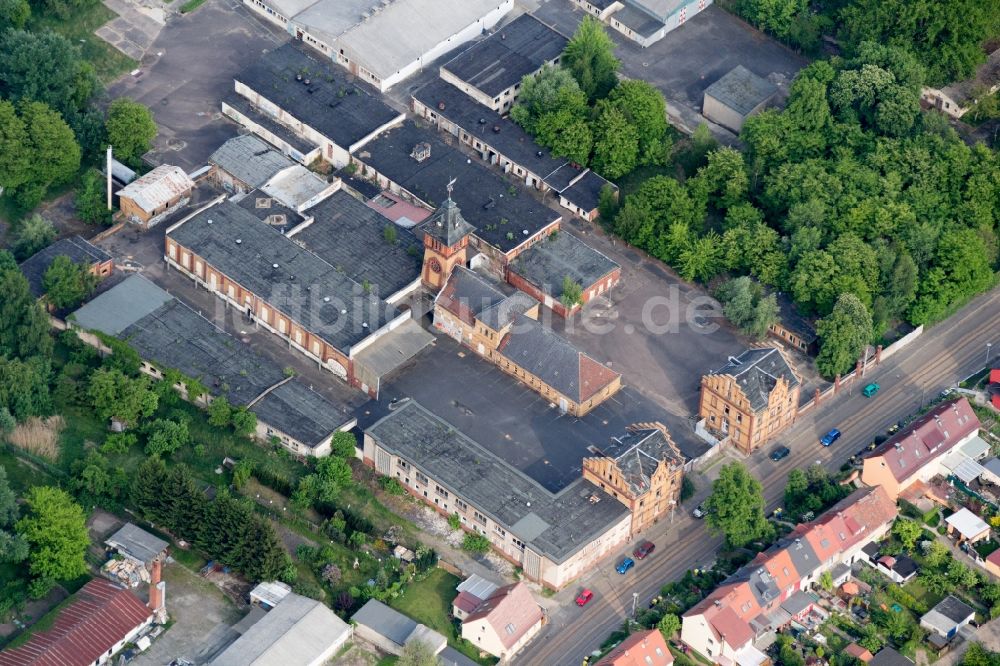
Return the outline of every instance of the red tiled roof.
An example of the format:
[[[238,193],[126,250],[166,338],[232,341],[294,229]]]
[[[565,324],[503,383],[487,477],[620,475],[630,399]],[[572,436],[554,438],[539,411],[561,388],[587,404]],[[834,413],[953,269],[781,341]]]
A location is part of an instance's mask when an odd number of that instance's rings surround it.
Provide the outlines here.
[[[747,622],[741,619],[731,607],[723,607],[709,619],[709,623],[720,639],[729,645],[732,649],[737,650],[741,648],[753,639],[753,631]]]
[[[870,457],[875,458],[881,457],[897,481],[905,480],[931,461],[946,453],[965,437],[977,431],[981,424],[964,397],[942,403],[909,426],[898,433],[878,447]]]
[[[485,619],[492,628],[506,648],[510,648],[528,631],[542,619],[542,612],[524,583],[514,583],[497,589],[477,607],[464,623]],[[513,627],[513,631],[508,631],[509,624]]]
[[[632,634],[603,658],[594,665],[596,666],[670,666],[674,660],[661,633],[654,629]]]
[[[861,661],[866,663],[871,660],[873,656],[870,651],[855,643],[851,643],[843,649],[845,653]]]
[[[989,383],[1000,383],[1000,368],[994,368],[990,370]]]
[[[459,593],[453,602],[453,606],[466,613],[471,613],[484,601],[468,592],[463,590],[463,591]]]
[[[580,401],[586,401],[602,390],[619,376],[618,373],[581,352],[579,358],[579,373]]]
[[[987,563],[988,562],[995,565],[1000,566],[1000,549],[998,549],[985,558]]]
[[[1000,409],[1000,395],[993,395],[991,398],[991,402],[994,407],[998,409]]]
[[[130,592],[104,579],[94,579],[87,583],[59,613],[51,629],[34,634],[25,644],[12,650],[0,651],[0,666],[89,666],[137,627],[150,619],[152,611]]]

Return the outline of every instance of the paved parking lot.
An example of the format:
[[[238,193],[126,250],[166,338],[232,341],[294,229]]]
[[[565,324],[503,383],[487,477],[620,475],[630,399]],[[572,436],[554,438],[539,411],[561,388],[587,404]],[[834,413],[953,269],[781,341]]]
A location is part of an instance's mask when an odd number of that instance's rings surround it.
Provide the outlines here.
[[[616,54],[622,62],[621,72],[627,77],[646,80],[661,90],[666,97],[671,121],[689,132],[704,120],[700,115],[704,89],[739,64],[787,89],[787,85],[807,61],[771,38],[715,5],[711,5],[680,27],[670,32],[660,41],[645,49],[630,41],[612,29],[607,30],[617,44]],[[569,0],[547,0],[533,13],[566,35],[572,35],[584,14],[573,7]],[[717,134],[735,138],[727,130],[713,126]]]
[[[175,164],[190,171],[204,165],[208,156],[223,142],[236,134],[236,125],[221,118],[220,101],[233,87],[233,76],[261,53],[287,40],[288,35],[256,18],[237,0],[209,0],[193,13],[171,17],[141,62],[141,73],[137,76],[126,75],[109,88],[111,97],[126,96],[151,107],[160,131],[153,149],[147,157],[151,162]]]

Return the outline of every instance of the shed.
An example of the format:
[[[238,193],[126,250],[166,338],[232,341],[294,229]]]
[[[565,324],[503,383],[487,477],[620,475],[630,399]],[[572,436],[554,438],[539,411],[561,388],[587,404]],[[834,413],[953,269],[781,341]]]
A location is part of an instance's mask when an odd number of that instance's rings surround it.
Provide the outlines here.
[[[948,533],[957,532],[962,540],[974,543],[988,538],[990,531],[989,525],[973,512],[966,508],[962,508],[945,519],[948,526]]]
[[[284,583],[279,581],[267,581],[259,583],[249,594],[251,604],[261,606],[267,609],[274,608],[291,593],[291,587]]]
[[[118,192],[121,212],[127,220],[147,228],[159,223],[168,214],[188,202],[195,184],[185,171],[179,167],[170,165],[160,165],[148,173],[140,177]]]
[[[742,66],[738,65],[708,87],[704,92],[703,109],[702,113],[706,118],[735,132],[739,132],[747,118],[763,110],[778,92],[778,87]]]
[[[154,560],[162,556],[165,552],[169,543],[130,523],[126,523],[123,527],[106,540],[105,544],[111,549],[116,551],[122,555],[134,559],[149,568]]]
[[[418,640],[428,645],[433,653],[437,654],[446,648],[447,640],[443,635],[417,622],[377,600],[371,599],[351,618],[358,636],[371,642],[384,651],[397,655],[401,654],[406,644]]]
[[[982,479],[996,485],[1000,485],[1000,458],[996,457],[993,457],[986,460],[982,463],[985,472],[982,475]]]
[[[960,627],[969,624],[973,619],[975,615],[974,609],[953,595],[949,595],[921,617],[920,622],[921,627],[944,638],[950,638],[954,636]]]

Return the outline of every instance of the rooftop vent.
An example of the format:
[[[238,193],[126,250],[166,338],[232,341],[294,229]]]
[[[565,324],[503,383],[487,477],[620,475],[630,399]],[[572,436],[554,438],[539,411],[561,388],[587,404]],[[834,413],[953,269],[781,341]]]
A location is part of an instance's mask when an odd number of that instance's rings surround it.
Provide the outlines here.
[[[303,80],[303,76],[301,74],[297,74],[296,76],[296,80],[298,81],[302,81]]]
[[[280,266],[276,263],[275,263],[273,264],[272,265],[272,269],[277,270],[279,267]]]
[[[207,218],[207,224],[212,224],[213,222],[213,220],[209,218],[208,220]]]
[[[522,231],[523,235],[528,236],[529,234],[529,230],[525,229],[523,230]]]
[[[498,124],[493,126],[493,132],[495,133],[499,133],[501,130],[500,126]]]
[[[425,142],[416,144],[410,154],[410,157],[419,163],[424,161],[430,157],[431,151],[431,147],[429,143]]]
[[[242,239],[237,238],[235,241],[237,245],[242,244]]]
[[[442,111],[446,109],[446,105],[444,101],[439,101],[437,105],[438,109]]]
[[[305,78],[303,81],[304,84],[308,86],[311,84],[311,80],[309,78]]]
[[[742,364],[742,363],[738,358],[731,356],[728,357],[728,362],[731,364],[738,366]]]
[[[541,156],[542,158],[544,154],[543,151],[539,150],[540,151],[536,151],[536,156],[540,158]]]
[[[484,125],[488,122],[487,121],[485,118],[480,118],[478,121],[479,124]]]
[[[329,296],[327,296],[323,299],[325,303],[329,303],[331,299]]]
[[[362,322],[362,328],[366,328],[365,329],[369,328],[369,324],[366,322]]]
[[[595,494],[591,494],[588,499],[588,500],[591,504],[595,504],[599,502],[601,499],[595,492]]]

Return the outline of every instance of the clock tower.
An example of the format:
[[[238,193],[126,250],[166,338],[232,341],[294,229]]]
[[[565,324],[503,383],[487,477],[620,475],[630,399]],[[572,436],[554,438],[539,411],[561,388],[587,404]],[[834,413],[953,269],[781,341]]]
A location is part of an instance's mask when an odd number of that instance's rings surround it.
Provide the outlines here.
[[[422,272],[422,284],[433,292],[439,291],[456,265],[465,265],[469,235],[476,229],[462,217],[460,210],[451,197],[454,183],[454,178],[447,185],[448,199],[419,228],[423,232],[424,254]]]

